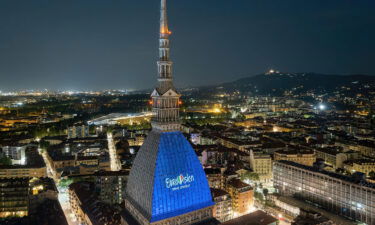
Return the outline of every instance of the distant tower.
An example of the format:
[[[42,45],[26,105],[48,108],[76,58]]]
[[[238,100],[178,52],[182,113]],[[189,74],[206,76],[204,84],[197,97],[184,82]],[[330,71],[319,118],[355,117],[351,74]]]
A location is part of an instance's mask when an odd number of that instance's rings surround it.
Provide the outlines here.
[[[126,192],[125,206],[127,210],[141,225],[182,224],[186,225],[198,223],[212,218],[212,209],[213,203],[207,179],[201,164],[190,144],[180,131],[179,110],[179,103],[180,95],[176,90],[173,84],[172,73],[172,63],[170,59],[169,37],[171,33],[168,27],[167,19],[166,0],[161,0],[160,38],[159,43],[158,84],[151,96],[154,115],[152,119],[152,130],[149,134],[134,161],[129,177]]]

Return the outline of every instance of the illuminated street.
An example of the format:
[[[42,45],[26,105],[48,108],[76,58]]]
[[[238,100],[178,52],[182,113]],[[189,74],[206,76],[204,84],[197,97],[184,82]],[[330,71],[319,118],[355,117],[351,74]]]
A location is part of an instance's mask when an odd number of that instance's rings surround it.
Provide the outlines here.
[[[50,162],[49,161],[47,155],[47,151],[42,151],[39,147],[38,151],[42,156],[46,165],[47,173],[48,177],[52,178],[55,182],[55,184],[58,190],[58,200],[62,208],[67,221],[70,225],[78,225],[78,223],[74,215],[71,211],[71,209],[69,201],[69,196],[67,188],[63,188],[59,186],[59,184],[60,178],[59,180],[56,173],[53,169]]]
[[[112,171],[117,171],[121,170],[121,164],[117,154],[115,144],[113,138],[113,136],[111,132],[108,132],[107,135],[108,146],[110,158],[110,166]]]
[[[58,188],[59,194],[58,199],[63,210],[66,218],[69,224],[70,225],[77,225],[79,224],[73,213],[72,213],[69,201],[69,196],[67,188],[62,188],[58,186]]]

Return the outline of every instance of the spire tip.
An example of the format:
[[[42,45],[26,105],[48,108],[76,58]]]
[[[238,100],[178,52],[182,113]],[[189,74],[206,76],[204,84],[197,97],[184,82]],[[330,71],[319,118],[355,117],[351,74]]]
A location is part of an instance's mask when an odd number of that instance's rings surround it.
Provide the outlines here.
[[[166,0],[161,0],[161,9],[160,26],[160,33],[162,34],[166,34],[170,35],[172,33],[169,30],[168,26],[167,11],[167,7]]]

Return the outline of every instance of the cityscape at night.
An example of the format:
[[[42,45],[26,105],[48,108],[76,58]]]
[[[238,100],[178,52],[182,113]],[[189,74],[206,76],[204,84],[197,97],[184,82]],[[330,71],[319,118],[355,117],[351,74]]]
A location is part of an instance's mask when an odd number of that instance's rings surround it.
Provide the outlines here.
[[[375,225],[375,1],[321,0],[308,1],[286,0],[282,1],[248,0],[141,0],[137,1],[119,0],[32,0],[2,0],[0,7],[0,225],[347,225]]]

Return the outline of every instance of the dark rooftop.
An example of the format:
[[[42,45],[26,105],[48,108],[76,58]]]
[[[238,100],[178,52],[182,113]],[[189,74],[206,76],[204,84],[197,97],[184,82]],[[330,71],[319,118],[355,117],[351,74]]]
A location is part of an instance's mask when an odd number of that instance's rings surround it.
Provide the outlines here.
[[[114,171],[107,171],[101,170],[96,172],[95,171],[94,176],[127,176],[129,175],[129,171],[128,170]]]
[[[230,179],[232,180],[228,181],[227,185],[234,186],[232,187],[239,188],[244,188],[248,187],[251,188],[251,186],[245,183],[238,179]]]
[[[224,190],[221,189],[211,188],[211,193],[213,197],[214,198],[227,195],[230,194]]]
[[[226,222],[222,223],[222,225],[267,225],[275,223],[275,225],[278,220],[277,219],[269,215],[262,211],[259,210],[252,213],[233,219]]]

